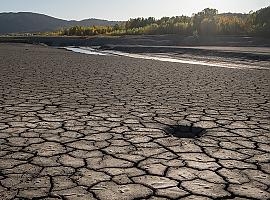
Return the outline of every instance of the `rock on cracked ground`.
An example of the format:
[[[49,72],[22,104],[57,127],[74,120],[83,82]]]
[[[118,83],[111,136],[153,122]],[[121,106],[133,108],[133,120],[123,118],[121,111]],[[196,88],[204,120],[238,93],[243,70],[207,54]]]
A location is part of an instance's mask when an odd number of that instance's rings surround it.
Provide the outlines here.
[[[0,140],[1,144],[0,159],[0,199],[88,199],[114,200],[147,199],[155,200],[168,199],[269,199],[270,172],[269,161],[270,157],[269,134],[270,130],[269,115],[270,106],[269,99],[270,70],[241,70],[153,61],[111,56],[99,56],[83,55],[52,48],[19,44],[15,45],[0,44]],[[203,128],[207,131],[201,138],[179,138],[166,134],[165,127],[176,124]]]

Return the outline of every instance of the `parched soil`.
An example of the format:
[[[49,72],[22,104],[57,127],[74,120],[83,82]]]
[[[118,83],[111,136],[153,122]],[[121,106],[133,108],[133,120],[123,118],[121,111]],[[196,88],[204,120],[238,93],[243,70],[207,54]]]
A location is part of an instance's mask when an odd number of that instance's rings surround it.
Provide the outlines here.
[[[90,199],[112,200],[147,199],[201,199],[270,199],[270,169],[270,101],[270,69],[234,69],[155,61],[114,56],[83,55],[55,48],[21,44],[0,44],[0,199]]]

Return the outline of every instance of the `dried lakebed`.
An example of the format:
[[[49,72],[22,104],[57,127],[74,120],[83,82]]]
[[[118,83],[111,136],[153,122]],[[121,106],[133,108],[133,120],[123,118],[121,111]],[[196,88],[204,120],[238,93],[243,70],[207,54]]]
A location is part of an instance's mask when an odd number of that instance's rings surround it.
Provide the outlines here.
[[[270,130],[269,115],[270,108],[269,97],[270,71],[266,69],[255,70],[176,63],[116,56],[86,55],[48,47],[18,44],[0,44],[0,190],[0,199],[102,199],[124,199],[185,199],[269,199],[270,171],[269,161],[270,155],[269,134]],[[197,137],[184,137],[193,134]]]

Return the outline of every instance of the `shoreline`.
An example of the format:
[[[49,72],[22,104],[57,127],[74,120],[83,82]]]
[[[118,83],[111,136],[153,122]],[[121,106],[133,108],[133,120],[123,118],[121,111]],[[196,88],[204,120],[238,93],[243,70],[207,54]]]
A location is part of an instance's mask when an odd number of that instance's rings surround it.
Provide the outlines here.
[[[192,36],[168,35],[125,35],[123,36],[62,36],[0,36],[0,43],[22,43],[37,44],[41,43],[45,44],[49,46],[95,46],[118,45],[133,45],[156,46],[187,46],[191,47],[200,46],[212,46],[235,47],[270,47],[270,39],[268,38],[253,37],[247,36],[203,36],[196,38]]]
[[[137,52],[134,53],[134,49],[131,48],[131,51],[123,51],[123,49],[118,50],[113,48],[108,49],[104,48],[88,47],[59,47],[76,53],[91,55],[110,56],[116,56],[134,58],[138,59],[151,60],[166,62],[186,64],[199,65],[217,67],[254,70],[254,69],[261,70],[270,70],[268,62],[270,59],[265,56],[264,60],[256,61],[256,63],[252,62],[246,58],[245,60],[241,56],[241,60],[236,57],[224,59],[224,57],[219,57],[215,55],[211,54],[211,56],[207,55],[202,56],[200,55],[194,55],[186,53],[182,53],[177,55],[173,52],[155,53],[151,52],[151,53],[143,51]]]
[[[101,50],[105,50],[120,51],[125,53],[148,54],[154,55],[157,54],[166,54],[169,56],[184,58],[208,59],[217,58],[222,60],[231,59],[239,61],[242,60],[252,63],[264,62],[265,66],[270,60],[270,39],[262,38],[257,38],[242,36],[227,36],[205,37],[201,37],[198,41],[191,37],[186,37],[175,35],[144,35],[136,36],[128,35],[126,36],[103,36],[81,37],[76,36],[62,37],[37,36],[23,37],[0,37],[0,43],[21,43],[45,45],[56,47],[66,47],[70,46],[77,47],[95,47]]]

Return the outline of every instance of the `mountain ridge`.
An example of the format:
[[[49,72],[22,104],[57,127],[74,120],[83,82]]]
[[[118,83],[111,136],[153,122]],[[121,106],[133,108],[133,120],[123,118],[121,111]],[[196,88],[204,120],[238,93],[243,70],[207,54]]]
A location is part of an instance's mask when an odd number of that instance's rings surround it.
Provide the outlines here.
[[[44,14],[37,13],[31,12],[4,12],[0,14],[0,34],[17,33],[28,33],[41,32],[54,31],[63,28],[68,28],[74,26],[109,26],[114,25],[122,21],[112,21],[101,19],[91,18],[80,20],[69,20],[61,19]]]

